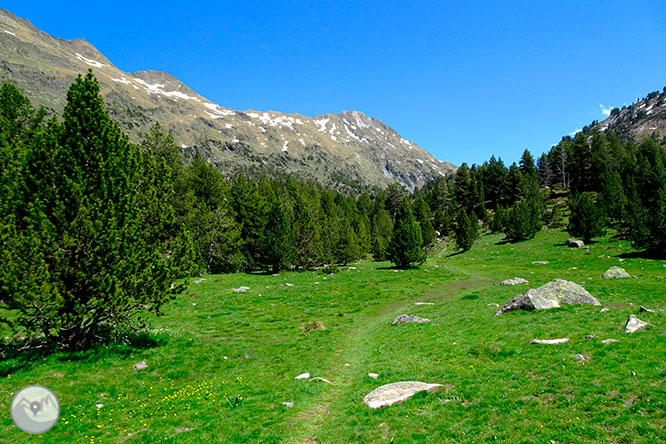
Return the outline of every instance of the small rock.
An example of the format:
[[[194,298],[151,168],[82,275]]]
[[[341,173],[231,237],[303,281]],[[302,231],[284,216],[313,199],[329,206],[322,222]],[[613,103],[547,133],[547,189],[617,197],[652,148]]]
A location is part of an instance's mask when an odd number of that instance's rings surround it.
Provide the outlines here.
[[[607,339],[600,341],[600,342],[604,344],[608,344],[613,343],[620,342],[619,340],[615,339]]]
[[[350,364],[349,363],[345,363],[344,366],[346,367],[350,367]]]
[[[592,335],[586,335],[585,334],[584,339],[592,339],[596,336]]]
[[[528,281],[522,278],[516,277],[514,278],[505,280],[501,282],[501,285],[510,286],[521,284],[528,283]]]
[[[191,428],[182,428],[180,427],[175,429],[175,433],[183,433],[188,432],[194,430]]]
[[[277,277],[281,276],[280,275],[279,273],[274,273],[276,274],[272,274],[272,276]]]
[[[529,344],[557,344],[564,343],[569,341],[569,338],[560,338],[556,339],[534,339],[529,342]]]
[[[625,325],[625,333],[633,333],[637,331],[645,328],[648,324],[648,323],[638,319],[635,315],[631,314],[628,319]]]
[[[584,242],[580,240],[577,240],[569,238],[566,242],[565,242],[568,247],[573,248],[580,248],[584,247]]]
[[[375,373],[368,373],[368,376],[374,379],[377,379],[379,375]]]
[[[294,284],[290,283],[285,283],[285,286],[290,287],[294,286]]]
[[[487,306],[501,307],[500,306],[500,305],[496,303],[488,303]]]
[[[194,306],[198,305],[196,303],[192,303],[193,307]]]
[[[417,393],[423,391],[435,392],[443,384],[431,384],[415,381],[404,381],[384,385],[377,388],[370,392],[363,398],[363,402],[371,408],[375,409],[407,400]]]
[[[572,358],[577,360],[580,362],[582,362],[587,361],[591,359],[591,357],[585,354],[579,353],[580,354],[575,354],[571,356]]]
[[[666,264],[663,264],[662,267],[665,268],[666,268]]]
[[[193,282],[196,284],[198,284],[202,282],[208,280],[205,278],[199,278],[201,279],[197,279]]]
[[[133,366],[136,371],[141,370],[147,368],[147,363],[144,361],[140,361]]]
[[[245,292],[250,289],[250,287],[243,286],[236,288],[232,288],[232,291],[236,293],[240,293]]]
[[[643,306],[640,306],[640,312],[644,312],[649,313],[658,314],[658,311],[651,309],[649,309]]]
[[[601,313],[608,312],[609,310],[609,308],[605,307],[600,310]]]
[[[310,374],[308,373],[303,373],[293,378],[297,380],[306,379],[310,378]]]
[[[541,264],[545,265],[549,264],[549,261],[533,261],[532,264]]]
[[[100,409],[104,407],[104,405],[102,404],[97,404],[95,405],[97,409]]]
[[[434,305],[434,303],[428,302],[416,302],[413,304],[419,306],[424,305]]]
[[[604,278],[627,278],[631,277],[623,268],[615,266],[614,266],[610,268],[601,276]]]
[[[619,262],[622,262],[626,259],[621,258],[618,259]]]
[[[294,403],[292,402],[281,402],[282,405],[288,407],[293,407],[294,405]]]
[[[333,384],[332,382],[322,377],[314,377],[309,379],[310,383],[312,381],[321,381],[329,384]]]
[[[401,325],[405,323],[423,323],[430,322],[430,320],[429,319],[411,315],[410,315],[403,314],[398,316],[393,320],[392,324],[396,324]]]

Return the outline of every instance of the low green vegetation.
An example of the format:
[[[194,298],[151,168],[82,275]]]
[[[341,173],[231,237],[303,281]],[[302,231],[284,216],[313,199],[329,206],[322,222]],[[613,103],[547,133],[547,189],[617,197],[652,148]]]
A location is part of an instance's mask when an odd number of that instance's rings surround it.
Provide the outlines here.
[[[518,245],[502,242],[502,234],[483,235],[466,254],[450,255],[451,250],[437,250],[419,269],[393,270],[388,263],[358,262],[331,275],[316,271],[287,272],[279,275],[249,274],[209,275],[193,281],[184,295],[164,307],[164,316],[151,318],[146,333],[83,352],[59,352],[42,356],[36,351],[19,353],[3,359],[0,369],[0,402],[7,407],[16,389],[35,382],[51,387],[62,403],[62,418],[52,430],[33,440],[46,443],[81,442],[193,443],[198,442],[525,442],[607,442],[652,443],[666,440],[666,347],[664,262],[636,257],[626,242],[603,237],[587,251],[560,246],[569,234],[558,230],[543,230],[534,238]],[[494,319],[495,304],[502,304],[517,294],[559,277],[581,283],[610,310],[600,313],[600,307],[572,306],[541,312],[512,312]],[[406,402],[373,411],[361,402],[364,395],[384,383],[412,380],[445,384],[439,393],[419,394]],[[7,416],[0,423],[0,443],[28,442]],[[652,324],[646,330],[629,335],[623,332],[624,323],[632,312]],[[392,326],[394,316],[405,313],[430,318],[432,323]],[[631,279],[601,279],[601,274],[612,265],[619,265],[636,277]],[[569,343],[554,345],[527,345],[531,339],[570,337]],[[499,281],[516,275],[531,281],[516,288],[498,285]],[[304,371],[334,383],[293,379]],[[640,305],[659,310],[658,314],[638,313]],[[592,359],[579,364],[571,355],[586,354]],[[145,360],[147,369],[134,371],[133,364]],[[610,337],[621,341],[607,345],[599,342]],[[251,287],[243,293],[231,290],[241,286]],[[380,374],[376,381],[366,375],[371,372]],[[415,301],[435,304],[417,306]]]

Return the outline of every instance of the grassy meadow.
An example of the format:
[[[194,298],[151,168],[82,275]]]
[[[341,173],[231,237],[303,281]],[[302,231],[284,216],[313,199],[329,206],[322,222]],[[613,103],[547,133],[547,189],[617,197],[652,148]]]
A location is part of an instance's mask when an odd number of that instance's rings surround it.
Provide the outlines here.
[[[312,443],[406,443],[419,442],[442,443],[654,443],[666,441],[666,262],[634,255],[628,242],[603,238],[585,251],[562,245],[568,234],[558,230],[542,230],[535,239],[517,244],[502,243],[502,235],[484,235],[467,254],[437,251],[419,269],[393,270],[390,263],[358,262],[330,275],[319,272],[287,272],[279,275],[239,274],[204,276],[202,282],[193,280],[187,292],[166,306],[164,317],[150,316],[148,333],[83,352],[46,354],[26,353],[0,363],[1,443],[198,443],[221,442]],[[581,283],[606,307],[572,306],[540,312],[513,312],[494,318],[496,308],[518,294],[559,277]],[[16,429],[8,410],[14,392],[28,384],[42,384],[57,392],[61,405],[61,418],[50,432],[32,437]],[[422,393],[402,403],[373,411],[361,402],[364,395],[382,384],[408,380],[444,384],[439,393]],[[622,328],[631,312],[651,324],[646,330],[627,335]],[[393,317],[404,313],[430,318],[432,323],[392,326]],[[620,265],[636,279],[601,279],[601,274],[612,265]],[[570,337],[568,344],[528,346],[529,340]],[[531,283],[510,287],[497,285],[503,279],[522,276]],[[329,379],[332,383],[293,379],[304,372]],[[580,364],[570,356],[581,352],[592,358]],[[659,310],[659,314],[639,313],[640,305]],[[146,361],[147,369],[134,371],[133,364]],[[251,287],[244,294],[231,291],[240,286]],[[609,344],[599,342],[610,337],[621,341]],[[325,329],[307,330],[318,321]],[[380,374],[376,381],[367,375],[371,372]],[[417,300],[435,305],[414,305]]]

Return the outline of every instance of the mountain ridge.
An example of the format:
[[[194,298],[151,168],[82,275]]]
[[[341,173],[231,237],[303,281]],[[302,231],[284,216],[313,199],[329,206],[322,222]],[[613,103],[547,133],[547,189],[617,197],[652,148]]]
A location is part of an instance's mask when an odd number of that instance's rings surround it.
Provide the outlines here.
[[[0,81],[14,82],[37,106],[45,106],[52,114],[59,114],[65,106],[66,91],[77,75],[92,69],[97,78],[109,115],[137,142],[156,121],[172,133],[177,143],[186,156],[192,156],[196,151],[226,174],[249,168],[271,169],[313,179],[327,185],[345,189],[384,187],[397,180],[411,190],[438,176],[445,176],[455,171],[454,165],[436,159],[421,147],[405,139],[383,122],[358,111],[322,114],[311,117],[296,113],[250,110],[240,111],[221,106],[206,98],[169,73],[151,69],[127,73],[122,71],[85,39],[59,39],[39,30],[27,20],[16,17],[13,13],[0,9]]]

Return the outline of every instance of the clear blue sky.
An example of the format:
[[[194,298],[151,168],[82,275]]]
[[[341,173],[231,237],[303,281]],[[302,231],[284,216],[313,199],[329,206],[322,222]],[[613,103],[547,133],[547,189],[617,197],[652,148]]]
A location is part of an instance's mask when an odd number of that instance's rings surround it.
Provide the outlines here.
[[[311,115],[357,109],[378,118],[440,159],[456,163],[481,163],[494,153],[509,163],[518,160],[525,147],[539,155],[562,137],[595,119],[603,120],[602,107],[621,106],[666,85],[666,4],[662,1],[429,1],[288,2],[243,0],[230,2],[166,1],[145,3],[121,1],[109,2],[42,2],[21,0],[3,2],[3,7],[32,22],[36,27],[59,38],[86,38],[123,71],[154,69],[170,72],[213,102],[235,109],[271,110]]]

